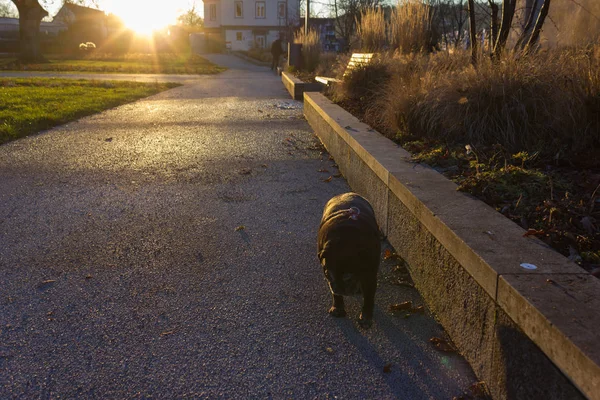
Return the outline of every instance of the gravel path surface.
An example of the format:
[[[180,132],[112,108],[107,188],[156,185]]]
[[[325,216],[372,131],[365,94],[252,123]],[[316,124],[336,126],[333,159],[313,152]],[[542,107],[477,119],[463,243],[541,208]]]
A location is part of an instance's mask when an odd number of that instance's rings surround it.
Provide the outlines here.
[[[302,116],[301,103],[289,100],[279,79],[265,68],[250,65],[228,55],[210,56],[211,61],[231,68],[221,75],[203,77],[183,86],[0,147],[0,398],[342,398],[450,399],[463,393],[477,380],[461,356],[437,351],[428,340],[445,334],[429,314],[392,314],[388,305],[411,300],[416,306],[423,303],[415,289],[391,283],[399,277],[389,259],[382,266],[373,327],[365,332],[357,324],[360,301],[347,301],[348,319],[335,319],[326,314],[331,300],[316,257],[316,232],[324,203],[333,195],[350,190],[343,178],[324,179],[337,172]]]

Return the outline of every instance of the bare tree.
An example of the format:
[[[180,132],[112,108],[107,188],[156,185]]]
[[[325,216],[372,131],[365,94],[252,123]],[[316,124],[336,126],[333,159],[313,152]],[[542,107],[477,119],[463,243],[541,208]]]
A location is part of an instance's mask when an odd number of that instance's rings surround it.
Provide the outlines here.
[[[465,27],[468,17],[468,15],[466,11],[465,0],[439,0],[435,3],[436,11],[436,24],[441,31],[442,39],[448,48],[452,47],[456,48],[460,45],[464,38]]]
[[[368,9],[376,7],[380,5],[380,0],[332,0],[331,7],[336,23],[336,29],[340,36],[343,40],[346,48],[349,47],[351,38],[356,30],[357,24],[360,21],[361,13]]]
[[[511,28],[515,12],[517,0],[503,0],[502,13],[502,18],[501,23],[497,37],[495,39],[493,51],[492,55],[493,59],[498,60],[505,48]]]
[[[472,65],[477,68],[477,30],[476,26],[475,5],[474,0],[468,0],[469,23],[470,31],[471,60]]]
[[[49,14],[40,4],[38,0],[10,0],[16,5],[19,15],[19,26],[20,50],[19,61],[24,63],[31,62],[44,62],[48,61],[42,55],[40,51],[40,24],[42,19]]]
[[[535,25],[527,43],[524,49],[525,52],[529,52],[532,48],[536,46],[538,42],[540,33],[542,29],[545,19],[548,14],[551,2],[551,0],[544,0],[543,4],[539,12]]]
[[[196,9],[196,5],[195,1],[192,7],[178,17],[177,20],[178,24],[186,27],[192,29],[197,29],[203,27],[204,21],[202,17],[198,13]]]
[[[14,18],[18,17],[18,14],[14,8],[11,2],[7,3],[2,2],[1,4],[0,2],[0,17]]]

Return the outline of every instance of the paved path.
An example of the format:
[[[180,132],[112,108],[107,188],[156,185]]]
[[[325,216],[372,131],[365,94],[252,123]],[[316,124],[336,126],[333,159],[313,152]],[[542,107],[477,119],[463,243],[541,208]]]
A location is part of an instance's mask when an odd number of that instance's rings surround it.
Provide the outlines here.
[[[321,153],[297,102],[289,101],[278,78],[262,67],[253,66],[228,56],[212,56],[213,61],[231,68],[226,73],[202,78],[178,88],[43,133],[0,146],[0,398],[318,398],[450,399],[466,391],[476,378],[462,358],[434,350],[427,339],[444,334],[431,317],[417,314],[406,319],[388,312],[388,305],[405,301],[422,302],[415,290],[390,283],[398,276],[389,262],[382,267],[373,328],[365,332],[358,327],[359,301],[350,301],[348,319],[334,319],[326,313],[330,299],[316,256],[316,231],[323,205],[332,196],[350,189],[342,178],[321,181],[336,171],[327,155]]]

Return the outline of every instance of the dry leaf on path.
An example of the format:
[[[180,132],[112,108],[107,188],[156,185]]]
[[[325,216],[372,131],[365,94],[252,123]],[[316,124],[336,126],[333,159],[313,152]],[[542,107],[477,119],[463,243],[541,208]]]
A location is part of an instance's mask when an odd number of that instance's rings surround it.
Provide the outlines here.
[[[545,235],[546,233],[545,231],[541,230],[532,229],[528,229],[526,233],[523,234],[523,237],[534,236],[541,235]]]
[[[392,304],[389,306],[389,310],[393,312],[397,311],[406,310],[412,310],[413,306],[412,305],[412,301],[406,301],[406,302],[394,304]]]
[[[436,337],[434,337],[429,340],[438,350],[445,352],[456,352],[456,350],[454,346],[447,341],[443,339]]]
[[[334,178],[331,176],[327,177],[329,178],[323,179],[321,180],[324,182],[329,182]]]

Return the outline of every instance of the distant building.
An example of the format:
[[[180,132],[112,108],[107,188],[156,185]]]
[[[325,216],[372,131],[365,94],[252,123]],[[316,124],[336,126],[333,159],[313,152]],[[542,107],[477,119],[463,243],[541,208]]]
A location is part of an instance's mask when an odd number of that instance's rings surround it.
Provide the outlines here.
[[[19,19],[17,18],[0,17],[0,52],[19,52]],[[50,22],[42,21],[40,27],[41,39],[42,43],[54,40],[58,36],[60,32],[64,31],[68,28],[64,25],[54,21]]]
[[[318,33],[319,31],[321,45],[324,51],[333,51],[338,52],[342,50],[341,39],[336,37],[335,18],[309,18],[309,28],[315,29]]]
[[[80,42],[93,42],[97,44],[103,43],[109,35],[108,21],[107,16],[104,11],[68,3],[65,3],[55,16],[53,20],[56,24],[61,24],[70,30],[73,34],[77,36],[76,40]]]
[[[204,27],[205,37],[210,43],[209,48],[213,51],[223,49],[228,49],[234,51],[246,51],[253,47],[264,48],[269,48],[272,42],[280,36],[287,36],[293,26],[297,26],[299,19],[299,0],[204,0]]]

